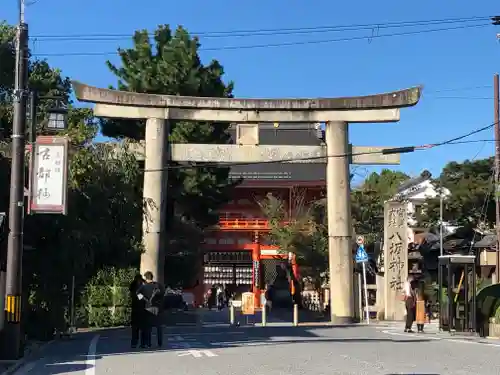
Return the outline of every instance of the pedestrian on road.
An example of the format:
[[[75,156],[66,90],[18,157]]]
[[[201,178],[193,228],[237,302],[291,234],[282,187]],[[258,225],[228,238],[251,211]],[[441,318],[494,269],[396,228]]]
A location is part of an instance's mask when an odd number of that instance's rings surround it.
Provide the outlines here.
[[[416,290],[415,296],[416,294],[416,316],[417,332],[422,333],[423,333],[424,325],[426,321],[426,299],[424,291],[424,287],[421,283]]]
[[[218,285],[220,286],[217,288],[216,296],[217,300],[217,307],[219,311],[221,311],[224,305],[224,296],[225,294],[223,289],[222,286]]]
[[[273,299],[274,290],[272,285],[267,284],[266,286],[265,293],[265,297],[267,312],[271,312],[272,309]]]
[[[137,295],[137,292],[139,288],[144,282],[143,278],[140,274],[136,275],[129,288],[131,299],[131,328],[132,332],[131,339],[131,347],[136,348],[138,344],[143,311],[145,307],[144,302],[139,299]]]
[[[406,312],[406,321],[405,328],[404,332],[413,333],[412,328],[413,322],[415,321],[416,309],[416,302],[415,291],[413,287],[412,288],[413,278],[409,277],[407,281],[405,282],[404,287],[404,297]]]
[[[212,286],[209,291],[207,303],[209,309],[210,311],[215,304],[216,306],[217,299],[216,301],[216,296],[217,290],[215,285],[212,285]]]
[[[145,282],[138,290],[138,298],[145,301],[141,337],[141,347],[151,347],[152,327],[156,328],[157,339],[158,347],[162,347],[163,341],[163,336],[162,315],[164,303],[164,295],[165,289],[161,284],[154,280],[154,276],[152,272],[148,271],[144,274]]]

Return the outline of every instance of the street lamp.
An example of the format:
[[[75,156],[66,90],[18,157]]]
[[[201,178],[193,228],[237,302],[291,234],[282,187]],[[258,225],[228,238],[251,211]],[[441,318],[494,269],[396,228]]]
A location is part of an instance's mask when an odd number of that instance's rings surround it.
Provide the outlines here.
[[[67,105],[64,97],[60,96],[39,96],[35,91],[31,91],[30,94],[30,136],[29,140],[32,145],[36,142],[37,116],[37,108],[38,102],[50,100],[56,104],[51,106],[47,109],[47,116],[42,125],[48,130],[54,132],[59,132],[66,129],[67,125],[67,113],[68,115]]]
[[[67,114],[68,112],[66,108],[59,107],[55,108],[51,108],[47,111],[48,113],[47,129],[55,131],[61,131],[66,129],[67,123]]]

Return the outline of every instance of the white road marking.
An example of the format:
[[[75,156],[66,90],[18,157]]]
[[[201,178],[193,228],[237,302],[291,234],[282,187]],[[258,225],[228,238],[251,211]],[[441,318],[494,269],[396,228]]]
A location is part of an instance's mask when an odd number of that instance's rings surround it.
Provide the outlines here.
[[[185,349],[177,354],[179,357],[190,356],[197,358],[204,357],[202,356],[211,357],[217,357],[218,355],[214,353],[209,350],[205,350],[201,349],[199,350],[191,349],[191,345],[187,342],[183,336],[177,335],[173,337],[174,343],[171,345],[173,349]]]
[[[208,350],[189,350],[182,352],[178,353],[179,358],[180,357],[189,356],[189,355],[194,357],[195,358],[200,358],[204,356],[204,355],[207,357],[217,357],[217,354],[214,353]]]
[[[202,336],[221,335],[240,335],[245,334],[245,332],[239,331],[234,331],[232,332],[192,332],[194,333],[185,332],[186,337],[187,336]],[[178,336],[178,334],[172,333],[168,333],[170,334],[166,334],[163,336]]]
[[[470,341],[459,339],[446,339],[446,341],[456,342],[466,344],[475,344],[493,347],[500,347],[500,344],[491,343],[485,342]]]
[[[414,334],[410,334],[395,332],[393,332],[389,330],[383,330],[382,333],[395,336],[408,337],[409,337],[417,339],[423,338],[431,340],[442,340],[442,338],[435,337],[429,336],[417,336]]]
[[[171,342],[186,341],[196,341],[196,339],[194,338],[183,338],[180,336],[177,336],[173,337],[167,337],[167,341]]]
[[[187,351],[186,351],[178,353],[178,356],[181,357],[187,356],[190,355],[196,358],[198,358],[202,357],[202,355],[199,351],[195,350],[189,350]]]
[[[493,347],[500,347],[500,344],[491,343],[485,342],[474,341],[470,341],[462,339],[454,338],[434,337],[425,335],[417,336],[413,334],[409,334],[394,332],[387,330],[382,331],[382,333],[395,336],[399,336],[417,338],[422,338],[430,340],[443,341],[459,343],[464,344],[481,345]]]
[[[100,335],[96,334],[92,339],[90,343],[87,358],[85,362],[86,367],[85,371],[85,375],[95,375],[96,361],[97,342],[98,343],[100,336]]]
[[[269,345],[272,343],[260,342],[211,342],[210,345],[215,346],[256,346]]]
[[[214,353],[209,350],[202,350],[200,351],[208,357],[217,357],[218,355]]]

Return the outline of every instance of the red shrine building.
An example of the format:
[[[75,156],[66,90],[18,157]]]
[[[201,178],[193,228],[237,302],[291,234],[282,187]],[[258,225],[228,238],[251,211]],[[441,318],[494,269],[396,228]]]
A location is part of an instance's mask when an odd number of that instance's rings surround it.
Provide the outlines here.
[[[267,237],[270,227],[259,206],[258,202],[270,194],[280,199],[287,208],[287,216],[290,218],[298,201],[302,204],[316,200],[324,196],[326,191],[326,171],[325,164],[318,163],[308,164],[271,163],[267,164],[238,165],[231,167],[231,176],[235,179],[242,178],[243,182],[236,188],[232,200],[220,210],[220,219],[218,225],[207,231],[203,246],[204,251],[203,264],[199,274],[196,293],[197,304],[212,285],[222,285],[231,290],[238,292],[254,292],[255,307],[260,307],[262,294],[268,285],[276,285],[279,268],[291,270],[297,279],[300,273],[293,254],[287,253],[270,244]],[[315,128],[314,124],[282,124],[276,127],[272,124],[262,124],[259,128],[259,144],[264,145],[318,145],[322,142],[319,137],[322,133]],[[290,281],[283,287],[293,294],[293,286]]]

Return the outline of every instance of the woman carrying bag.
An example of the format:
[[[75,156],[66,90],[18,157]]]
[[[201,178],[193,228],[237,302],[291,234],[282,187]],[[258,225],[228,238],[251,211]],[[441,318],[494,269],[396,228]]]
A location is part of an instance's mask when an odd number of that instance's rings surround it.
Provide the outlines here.
[[[414,288],[412,286],[413,282],[413,278],[409,277],[404,286],[404,295],[403,297],[405,302],[406,314],[406,321],[405,328],[404,332],[413,333],[412,328],[413,322],[415,321],[416,313],[416,297]]]
[[[416,290],[416,318],[417,330],[419,333],[423,333],[424,323],[425,325],[426,319],[426,300],[423,285],[419,285],[419,286]]]

